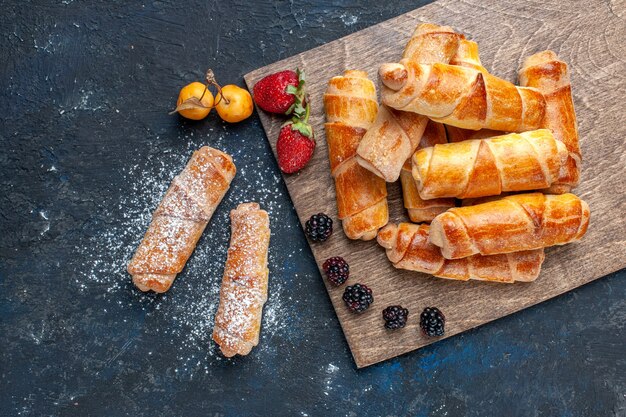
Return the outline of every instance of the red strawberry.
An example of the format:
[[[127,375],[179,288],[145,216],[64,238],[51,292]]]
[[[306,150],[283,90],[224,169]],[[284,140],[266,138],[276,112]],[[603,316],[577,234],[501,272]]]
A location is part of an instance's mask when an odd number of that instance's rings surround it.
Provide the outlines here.
[[[305,83],[305,76],[303,71],[297,70],[296,71],[286,70],[266,76],[254,85],[253,90],[254,101],[260,108],[268,112],[282,114],[295,114],[302,118],[305,111],[304,107],[305,95],[304,87]]]
[[[291,121],[284,124],[280,131],[276,147],[277,151],[279,167],[285,173],[291,174],[301,170],[308,162],[312,156],[316,145],[312,129],[308,122],[309,109],[307,105],[304,121],[294,117]]]

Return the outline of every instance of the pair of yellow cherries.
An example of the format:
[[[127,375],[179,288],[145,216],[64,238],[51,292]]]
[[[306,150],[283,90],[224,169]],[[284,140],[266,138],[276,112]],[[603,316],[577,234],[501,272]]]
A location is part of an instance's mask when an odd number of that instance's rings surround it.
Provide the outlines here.
[[[224,121],[231,123],[235,123],[243,120],[249,117],[253,111],[253,103],[251,95],[247,90],[235,85],[226,85],[222,87],[216,82],[212,71],[208,70],[206,76],[207,84],[197,82],[193,82],[183,87],[180,91],[176,108],[172,113],[176,112],[187,119],[196,120],[205,119],[214,107],[219,115]],[[215,97],[209,89],[210,85],[216,86],[217,94]]]

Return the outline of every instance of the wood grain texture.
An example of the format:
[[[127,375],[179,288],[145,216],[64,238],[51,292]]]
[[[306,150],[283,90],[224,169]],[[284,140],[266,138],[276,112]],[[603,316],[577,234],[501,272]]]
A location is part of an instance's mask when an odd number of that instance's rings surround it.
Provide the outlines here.
[[[592,213],[590,229],[581,243],[547,249],[542,273],[536,282],[529,284],[502,285],[489,283],[447,281],[412,272],[395,270],[387,260],[383,249],[373,242],[349,242],[338,224],[333,236],[327,243],[310,245],[319,266],[329,257],[339,255],[345,257],[352,267],[349,283],[364,282],[374,290],[375,302],[369,310],[358,316],[347,311],[341,299],[343,288],[327,288],[358,367],[363,367],[416,349],[436,341],[422,336],[418,330],[418,314],[424,307],[434,305],[443,310],[447,317],[446,338],[548,299],[625,267],[626,201],[623,196],[626,169],[625,126],[622,119],[623,102],[626,97],[626,72],[624,39],[626,32],[624,3],[593,0],[570,2],[566,9],[559,1],[504,1],[487,5],[482,2],[443,0],[301,54],[251,72],[244,77],[249,87],[265,75],[282,69],[299,67],[306,69],[310,97],[313,108],[311,119],[316,131],[318,147],[309,165],[300,174],[284,177],[302,224],[312,214],[322,211],[337,219],[334,187],[330,174],[323,128],[324,116],[322,97],[329,78],[342,73],[344,69],[363,69],[375,80],[380,63],[398,61],[407,40],[418,22],[431,22],[452,26],[480,44],[482,63],[496,75],[517,83],[516,74],[525,57],[544,49],[553,49],[570,67],[583,156],[582,182],[574,192],[589,203]],[[400,331],[388,333],[382,325],[381,310],[390,304],[401,304],[411,310],[408,327]],[[390,221],[402,221],[406,219],[398,184],[389,184]],[[282,119],[260,112],[262,122],[273,150]]]

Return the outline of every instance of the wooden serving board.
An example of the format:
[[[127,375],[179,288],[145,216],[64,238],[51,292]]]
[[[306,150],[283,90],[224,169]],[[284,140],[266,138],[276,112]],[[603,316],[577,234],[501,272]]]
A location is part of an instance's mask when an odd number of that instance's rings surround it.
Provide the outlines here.
[[[489,2],[441,0],[419,9],[298,55],[253,71],[244,77],[249,88],[265,75],[284,69],[305,68],[312,109],[312,122],[317,135],[317,147],[314,157],[300,174],[283,176],[302,224],[313,214],[324,211],[336,221],[334,234],[326,243],[310,245],[319,266],[330,256],[343,256],[350,263],[351,275],[348,284],[363,282],[372,288],[376,300],[371,308],[361,315],[349,313],[341,299],[344,288],[326,286],[358,367],[364,367],[419,348],[438,340],[424,337],[419,333],[419,314],[425,306],[438,306],[446,315],[446,338],[551,298],[620,269],[626,267],[626,199],[624,192],[626,165],[626,126],[623,117],[626,88],[625,74],[626,2],[620,1],[588,0],[564,3],[558,0]],[[479,43],[483,64],[494,74],[515,82],[517,71],[525,57],[544,49],[554,49],[570,66],[584,160],[581,185],[574,191],[590,204],[592,212],[591,223],[587,234],[581,242],[560,247],[549,248],[541,275],[535,283],[509,285],[471,281],[465,282],[443,280],[418,273],[394,269],[376,242],[351,241],[345,237],[337,217],[334,184],[330,175],[324,131],[323,95],[329,79],[347,69],[364,69],[375,82],[380,63],[397,61],[417,22],[432,22],[451,26]],[[384,329],[381,310],[391,304],[400,304],[411,311],[406,329],[393,332]],[[405,214],[398,184],[388,184],[391,221],[404,221]],[[259,111],[261,120],[274,152],[280,126],[284,119]]]

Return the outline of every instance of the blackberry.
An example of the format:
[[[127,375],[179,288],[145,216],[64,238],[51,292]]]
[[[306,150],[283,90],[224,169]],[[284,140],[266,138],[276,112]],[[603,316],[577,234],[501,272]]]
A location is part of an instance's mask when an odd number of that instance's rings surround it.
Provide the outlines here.
[[[326,241],[333,231],[332,227],[333,223],[332,219],[323,213],[319,213],[310,217],[310,218],[305,224],[305,232],[311,241],[318,242],[322,242]]]
[[[325,261],[323,265],[323,269],[326,274],[329,281],[333,284],[338,286],[343,284],[349,277],[349,266],[347,262],[341,257],[331,257]]]
[[[385,322],[385,328],[393,330],[405,327],[409,313],[408,309],[402,307],[398,305],[393,305],[395,306],[390,306],[383,310],[382,315]]]
[[[351,286],[346,287],[343,295],[343,299],[350,311],[359,313],[367,310],[374,301],[371,289],[366,286],[358,283]]]
[[[444,333],[445,317],[441,311],[435,307],[427,307],[422,311],[420,318],[420,326],[424,334],[431,337],[441,336],[445,334]]]

